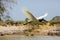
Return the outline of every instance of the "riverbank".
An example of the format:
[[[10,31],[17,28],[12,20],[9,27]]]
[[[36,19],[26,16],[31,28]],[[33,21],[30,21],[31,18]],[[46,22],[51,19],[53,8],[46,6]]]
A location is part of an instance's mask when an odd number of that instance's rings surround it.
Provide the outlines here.
[[[52,30],[56,30],[58,28],[55,24],[54,26],[51,25],[51,26],[49,26],[49,23],[43,25],[31,25],[31,24],[26,24],[26,25],[19,25],[19,26],[15,26],[15,25],[0,26],[0,34],[1,36],[4,36],[4,35],[24,35],[24,36],[37,36],[37,35],[40,35],[40,36],[47,36],[47,35],[55,36],[55,35],[57,36],[58,35],[60,36],[60,31],[58,32]],[[54,32],[56,32],[55,34]],[[53,32],[52,31],[53,31]],[[52,32],[52,33],[51,32]]]

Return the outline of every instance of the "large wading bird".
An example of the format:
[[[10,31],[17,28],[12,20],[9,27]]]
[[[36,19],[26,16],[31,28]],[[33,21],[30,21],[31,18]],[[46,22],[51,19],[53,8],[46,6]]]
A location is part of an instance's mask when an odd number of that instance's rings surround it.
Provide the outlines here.
[[[26,15],[30,22],[31,21],[40,21],[38,22],[47,21],[45,20],[44,19],[48,14],[49,13],[45,13],[44,15],[37,18],[33,16],[31,12],[30,12],[26,9],[23,10],[23,11],[25,15]]]

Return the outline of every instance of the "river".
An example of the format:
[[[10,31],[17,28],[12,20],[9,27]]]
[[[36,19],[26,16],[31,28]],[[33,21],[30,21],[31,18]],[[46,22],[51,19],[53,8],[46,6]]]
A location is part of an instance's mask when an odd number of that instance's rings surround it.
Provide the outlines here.
[[[38,36],[28,37],[16,36],[0,36],[0,40],[60,40],[60,37],[56,36]]]

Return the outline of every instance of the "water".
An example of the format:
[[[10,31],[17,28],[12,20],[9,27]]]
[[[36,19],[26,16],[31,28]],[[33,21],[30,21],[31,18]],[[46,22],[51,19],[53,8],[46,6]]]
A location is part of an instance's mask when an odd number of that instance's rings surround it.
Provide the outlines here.
[[[9,37],[6,36],[4,37],[0,37],[0,40],[60,40],[60,37],[54,36],[39,36],[29,37],[25,37],[15,36],[17,37],[9,36],[11,37],[7,36]]]

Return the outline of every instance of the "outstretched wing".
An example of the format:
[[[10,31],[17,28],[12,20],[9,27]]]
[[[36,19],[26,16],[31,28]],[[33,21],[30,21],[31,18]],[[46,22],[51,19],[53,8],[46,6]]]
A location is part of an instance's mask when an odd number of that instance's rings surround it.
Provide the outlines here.
[[[41,19],[47,16],[48,14],[49,13],[45,13],[44,15],[37,18],[37,19]]]
[[[30,21],[37,21],[37,20],[32,14],[32,13],[25,9],[23,11],[24,13]]]

